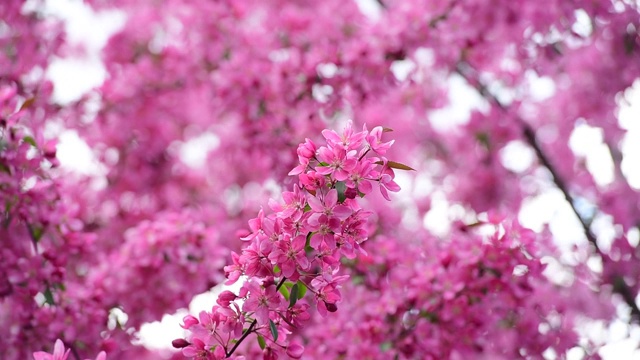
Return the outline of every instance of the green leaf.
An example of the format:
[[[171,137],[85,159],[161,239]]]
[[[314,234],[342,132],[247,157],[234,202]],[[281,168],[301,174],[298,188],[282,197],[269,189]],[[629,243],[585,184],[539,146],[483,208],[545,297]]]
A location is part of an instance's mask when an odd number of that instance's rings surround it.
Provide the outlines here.
[[[351,276],[352,282],[355,285],[359,285],[364,283],[364,276],[355,275],[357,276]]]
[[[39,241],[44,233],[43,228],[39,227],[37,227],[33,229],[33,235],[36,241]]]
[[[306,250],[307,254],[313,251],[314,250],[310,245],[310,241],[314,233],[315,232],[309,232],[306,237],[305,248],[305,252]]]
[[[391,349],[392,345],[390,341],[385,341],[387,342],[383,342],[380,346],[380,350],[383,352],[385,352]]]
[[[280,273],[281,270],[280,269],[278,265],[275,265],[273,269],[274,271],[274,273]]]
[[[262,350],[264,350],[266,346],[266,342],[263,336],[259,334],[258,333],[257,337],[259,345]]]
[[[343,203],[344,202],[346,198],[345,194],[346,188],[346,184],[342,181],[338,181],[335,187],[338,193],[338,201],[339,203]]]
[[[297,298],[300,299],[304,298],[305,295],[307,291],[307,287],[306,286],[303,282],[299,281],[297,282],[298,288],[298,293]]]
[[[432,323],[435,323],[439,321],[437,314],[432,312],[425,311],[421,311],[420,314],[421,317],[426,319]]]
[[[55,301],[53,297],[53,295],[49,286],[47,286],[47,287],[43,294],[45,298],[45,303],[51,305],[55,305]]]
[[[34,138],[30,136],[25,136],[22,140],[30,144],[34,147],[38,147],[37,146],[36,142]]]
[[[271,320],[269,320],[269,325],[272,336],[273,336],[274,342],[277,342],[278,336],[278,332],[275,323]]]
[[[22,110],[26,109],[30,107],[34,104],[35,100],[35,98],[33,97],[26,99],[24,103],[21,105],[20,110]]]
[[[475,135],[477,141],[486,148],[488,149],[490,146],[490,138],[488,133],[484,132],[480,132]]]
[[[414,171],[416,170],[412,168],[407,165],[398,162],[392,161],[387,161],[386,165],[390,168],[398,169],[401,170]],[[378,165],[383,165],[385,164],[381,161],[378,161],[374,163]]]
[[[289,306],[290,308],[294,306],[298,299],[299,290],[298,289],[298,285],[296,282],[291,289],[289,300]]]
[[[9,214],[13,206],[13,204],[10,200],[6,200],[5,203],[5,213],[8,214]]]
[[[31,236],[33,241],[37,244],[42,237],[42,236],[44,232],[44,228],[35,226],[35,227],[30,224],[27,224],[27,227]]]
[[[10,168],[6,165],[2,163],[0,163],[0,171],[4,172],[10,175],[11,175],[11,173]]]
[[[310,240],[314,233],[313,232],[309,232],[306,237],[305,248],[305,254],[308,255],[312,254],[314,251],[314,250],[310,245]]]
[[[414,171],[416,170],[407,165],[400,163],[392,161],[388,161],[387,164],[389,167],[401,170]]]
[[[289,300],[290,298],[290,294],[288,289],[284,286],[280,287],[279,291],[285,298],[285,299]]]

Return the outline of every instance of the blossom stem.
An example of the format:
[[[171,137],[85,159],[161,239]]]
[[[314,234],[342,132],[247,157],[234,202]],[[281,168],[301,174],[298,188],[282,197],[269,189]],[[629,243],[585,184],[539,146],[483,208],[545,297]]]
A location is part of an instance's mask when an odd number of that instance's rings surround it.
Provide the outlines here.
[[[358,161],[359,162],[370,152],[371,148],[370,146],[359,158]]]

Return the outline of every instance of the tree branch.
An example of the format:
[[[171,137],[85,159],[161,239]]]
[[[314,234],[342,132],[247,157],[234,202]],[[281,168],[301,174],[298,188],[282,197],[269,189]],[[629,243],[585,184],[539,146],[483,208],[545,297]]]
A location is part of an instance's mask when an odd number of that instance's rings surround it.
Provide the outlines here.
[[[550,173],[554,184],[563,194],[565,199],[570,205],[573,212],[580,223],[583,231],[589,243],[593,246],[595,253],[602,257],[606,256],[599,247],[595,234],[591,231],[589,223],[579,214],[573,197],[570,193],[567,185],[560,175],[543,150],[536,138],[535,132],[531,126],[520,117],[515,116],[516,120],[522,128],[524,137],[528,144],[534,151],[541,165],[545,167]],[[471,85],[486,99],[504,111],[507,112],[507,107],[498,100],[479,79],[471,78],[469,74],[474,69],[466,63],[461,63],[456,66],[455,71],[467,81]],[[632,290],[624,280],[621,275],[614,280],[613,287],[613,291],[621,296],[625,302],[631,309],[632,320],[636,322],[640,322],[640,309],[635,301],[635,297]]]

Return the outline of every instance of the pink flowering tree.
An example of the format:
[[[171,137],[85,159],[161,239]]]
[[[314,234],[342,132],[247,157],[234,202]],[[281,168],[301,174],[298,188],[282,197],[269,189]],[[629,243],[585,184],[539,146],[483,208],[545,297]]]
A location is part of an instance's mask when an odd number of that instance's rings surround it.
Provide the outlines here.
[[[64,84],[51,82],[54,61],[86,57],[90,49],[73,41],[74,29],[53,13],[45,0],[5,0],[0,3],[0,320],[0,351],[2,359],[186,359],[252,358],[483,359],[598,358],[607,342],[589,335],[585,328],[623,323],[629,332],[638,327],[640,200],[634,148],[636,120],[625,115],[640,77],[640,11],[635,1],[552,0],[519,2],[504,0],[214,1],[86,0],[82,5],[93,14],[120,14],[125,21],[99,52],[106,76],[102,84],[63,105],[52,94]],[[142,326],[187,307],[194,296],[214,288],[220,293],[207,310],[186,316],[180,325],[185,333],[162,351],[148,348],[137,339]],[[87,145],[97,171],[82,173],[72,171],[61,154],[65,132],[73,132]],[[535,218],[530,204],[551,194],[559,199]],[[576,145],[585,132],[598,134],[582,150]],[[597,170],[589,153],[597,149],[605,166]],[[202,161],[189,160],[190,150]],[[551,214],[568,213],[558,221]]]

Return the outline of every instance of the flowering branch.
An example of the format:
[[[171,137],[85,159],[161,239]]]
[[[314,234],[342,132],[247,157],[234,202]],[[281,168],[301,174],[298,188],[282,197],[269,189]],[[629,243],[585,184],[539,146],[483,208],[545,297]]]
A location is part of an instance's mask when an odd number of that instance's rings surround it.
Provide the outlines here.
[[[327,130],[322,132],[327,144],[318,148],[309,138],[297,148],[299,163],[288,175],[298,176],[299,181],[292,191],[283,193],[284,204],[271,200],[269,204],[274,213],[267,215],[261,210],[256,218],[249,221],[250,233],[241,239],[249,243],[240,254],[232,254],[233,263],[225,268],[228,286],[242,277],[246,278],[238,294],[227,290],[222,292],[211,312],[200,312],[199,318],[189,315],[184,318],[184,328],[191,332],[189,339],[177,339],[173,343],[186,357],[200,359],[215,359],[232,358],[240,345],[251,333],[255,334],[266,359],[275,359],[283,350],[290,358],[301,358],[304,348],[288,339],[294,329],[299,329],[310,316],[308,311],[310,304],[314,305],[321,316],[337,311],[337,304],[341,299],[340,287],[349,277],[339,274],[341,256],[351,259],[364,250],[359,245],[367,239],[366,223],[371,212],[362,209],[356,198],[372,194],[374,183],[378,186],[381,195],[389,200],[388,190],[394,192],[401,190],[394,180],[394,169],[412,169],[405,165],[387,160],[384,155],[394,142],[381,142],[385,129],[381,127],[355,132],[350,122],[342,134]],[[304,299],[308,289],[314,300]],[[276,278],[281,278],[276,286]]]

